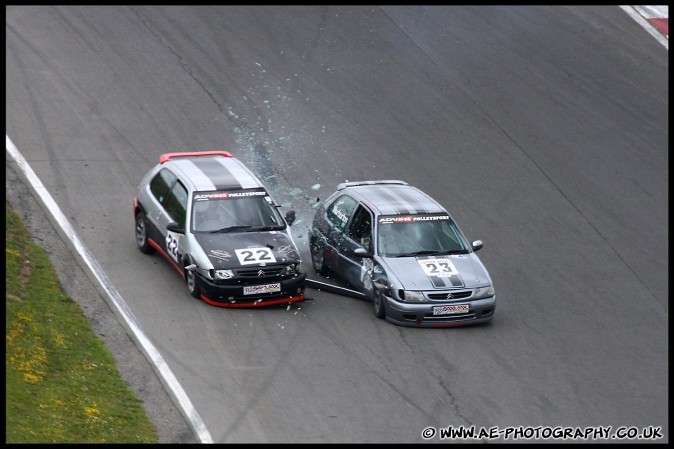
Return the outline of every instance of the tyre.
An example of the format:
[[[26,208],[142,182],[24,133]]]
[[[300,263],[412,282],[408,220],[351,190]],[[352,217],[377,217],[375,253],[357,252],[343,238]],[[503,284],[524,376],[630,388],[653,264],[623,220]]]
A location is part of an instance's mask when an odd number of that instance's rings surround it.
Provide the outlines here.
[[[373,312],[376,317],[383,320],[386,316],[385,304],[385,300],[381,292],[377,287],[373,286]]]
[[[144,213],[140,211],[136,214],[135,233],[136,243],[141,252],[148,254],[152,254],[156,252],[155,248],[149,245],[147,237],[147,220]]]
[[[185,276],[186,284],[188,291],[192,297],[196,298],[200,298],[201,290],[199,285],[198,278],[194,270],[185,270]]]
[[[325,264],[324,255],[324,246],[319,243],[317,239],[312,237],[310,244],[310,248],[312,264],[314,268],[317,273],[324,276],[329,274],[329,270]]]

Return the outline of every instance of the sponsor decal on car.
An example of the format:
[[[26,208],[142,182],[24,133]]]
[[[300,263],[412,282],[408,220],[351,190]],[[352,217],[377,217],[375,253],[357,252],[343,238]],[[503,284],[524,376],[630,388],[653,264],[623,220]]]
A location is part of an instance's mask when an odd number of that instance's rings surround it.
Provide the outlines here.
[[[206,193],[194,194],[194,200],[197,201],[217,200],[226,199],[232,199],[252,197],[268,196],[268,194],[265,190],[259,189],[249,190],[233,192],[225,191]]]
[[[400,216],[383,216],[379,218],[379,224],[396,223],[414,222],[427,221],[443,221],[451,219],[448,215],[404,215]]]
[[[469,304],[454,304],[456,305],[451,305],[437,306],[433,307],[433,315],[462,314],[469,312]]]
[[[278,251],[278,253],[282,255],[286,255],[290,254],[294,252],[294,248],[290,245],[283,245],[285,246],[280,246],[277,251]]]
[[[243,291],[243,295],[252,295],[257,294],[278,292],[281,290],[280,283],[273,283],[271,284],[258,285],[248,286],[244,286]]]
[[[222,261],[228,261],[231,257],[231,253],[230,255],[227,251],[221,250],[210,250],[209,258],[210,257],[212,257]]]

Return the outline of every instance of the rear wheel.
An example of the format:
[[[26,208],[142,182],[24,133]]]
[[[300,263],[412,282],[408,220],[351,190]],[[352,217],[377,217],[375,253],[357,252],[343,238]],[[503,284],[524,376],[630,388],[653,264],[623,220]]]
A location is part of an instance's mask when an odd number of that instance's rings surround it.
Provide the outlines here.
[[[141,252],[148,254],[152,254],[156,252],[155,248],[149,245],[147,237],[147,221],[145,215],[142,211],[139,211],[136,216],[135,231],[135,236],[137,245]]]
[[[194,270],[185,270],[186,285],[189,293],[195,298],[200,298],[201,290],[198,281],[198,277]]]
[[[310,244],[310,248],[312,264],[318,274],[325,275],[329,274],[329,270],[325,264],[324,255],[324,245],[320,244],[316,238],[312,238]]]
[[[375,286],[373,286],[373,312],[376,317],[383,320],[386,316],[385,304],[385,300],[380,290]]]

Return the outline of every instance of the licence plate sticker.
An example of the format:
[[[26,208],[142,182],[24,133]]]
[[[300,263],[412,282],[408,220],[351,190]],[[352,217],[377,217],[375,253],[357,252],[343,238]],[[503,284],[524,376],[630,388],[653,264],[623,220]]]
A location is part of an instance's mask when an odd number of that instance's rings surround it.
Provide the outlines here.
[[[259,285],[249,286],[244,286],[243,290],[243,294],[246,295],[259,294],[263,293],[278,292],[281,290],[280,283],[274,283],[270,284]]]
[[[456,304],[454,305],[437,306],[433,307],[433,315],[443,315],[454,314],[469,313],[469,304]]]

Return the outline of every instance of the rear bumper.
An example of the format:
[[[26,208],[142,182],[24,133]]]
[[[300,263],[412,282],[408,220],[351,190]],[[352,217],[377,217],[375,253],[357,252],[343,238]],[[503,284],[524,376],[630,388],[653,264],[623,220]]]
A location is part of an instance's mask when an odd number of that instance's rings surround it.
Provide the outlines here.
[[[459,301],[454,304],[469,304],[469,312],[464,314],[433,316],[433,306],[445,305],[448,303],[402,303],[391,298],[385,296],[386,320],[397,325],[409,327],[448,327],[469,325],[490,322],[493,318],[496,306],[496,296],[483,299],[463,302]]]
[[[262,285],[276,283],[280,283],[280,291],[254,294],[244,294],[244,287],[256,284],[238,285],[219,285],[201,277],[199,279],[202,300],[211,305],[221,307],[257,307],[274,305],[300,301],[305,299],[304,293],[305,289],[306,273],[302,274],[289,279],[273,282],[261,282],[256,285]]]

